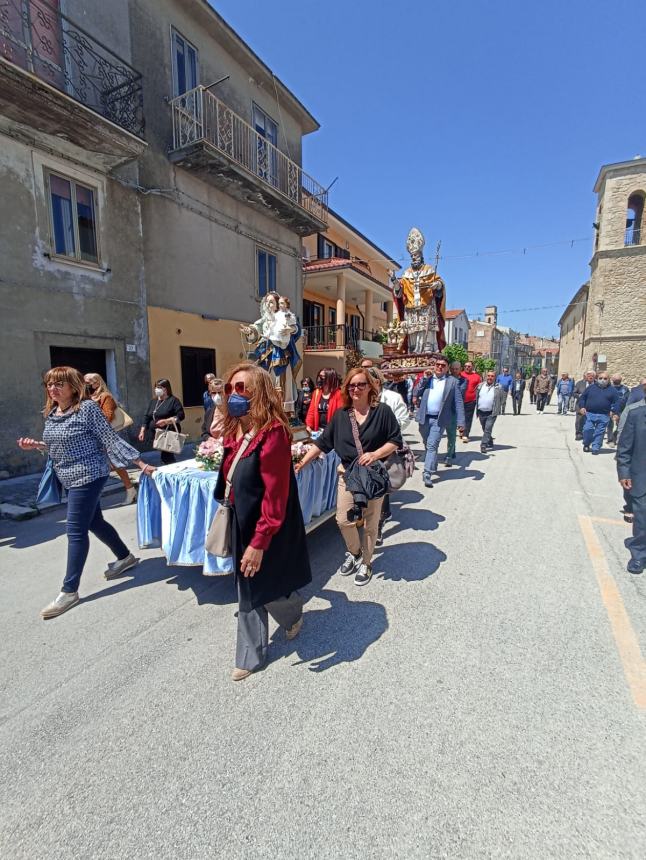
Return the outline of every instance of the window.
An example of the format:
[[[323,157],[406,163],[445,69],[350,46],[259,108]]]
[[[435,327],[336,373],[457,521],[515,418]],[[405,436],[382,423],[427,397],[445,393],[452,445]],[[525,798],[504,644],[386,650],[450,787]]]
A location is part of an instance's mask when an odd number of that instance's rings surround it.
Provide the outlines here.
[[[203,406],[204,376],[208,373],[216,373],[216,353],[214,349],[197,347],[190,347],[180,346],[183,406],[188,407]]]
[[[335,248],[334,244],[325,239],[324,239],[322,243],[322,259],[332,259],[335,255]]]
[[[199,57],[197,49],[175,30],[172,30],[172,58],[174,95],[179,96],[199,85]]]
[[[258,296],[262,298],[269,292],[276,291],[276,266],[277,260],[276,256],[261,248],[257,248],[257,284]]]
[[[82,262],[98,264],[98,251],[96,205],[96,190],[54,173],[47,173],[47,181],[50,209],[52,250],[55,255]]]
[[[628,202],[626,221],[625,242],[625,246],[641,244],[642,222],[644,209],[645,195],[641,191],[630,195]]]
[[[351,257],[349,250],[342,248],[326,238],[323,234],[317,234],[317,255],[318,259],[332,259],[330,258],[350,259]]]
[[[275,186],[278,180],[277,148],[278,138],[277,124],[266,114],[254,104],[252,114],[252,124],[258,135],[256,139],[256,171],[259,176]],[[267,142],[273,145],[268,147]]]

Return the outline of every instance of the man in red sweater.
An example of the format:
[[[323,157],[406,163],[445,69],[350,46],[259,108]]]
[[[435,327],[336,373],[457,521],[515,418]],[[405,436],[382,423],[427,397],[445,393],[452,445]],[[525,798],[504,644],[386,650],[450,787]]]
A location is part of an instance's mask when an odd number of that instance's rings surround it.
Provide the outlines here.
[[[464,434],[462,438],[464,442],[467,442],[471,431],[472,423],[475,411],[477,394],[476,391],[478,385],[482,382],[482,377],[475,371],[472,361],[466,361],[461,377],[467,380],[467,385],[463,392],[464,405],[465,411],[465,423]]]

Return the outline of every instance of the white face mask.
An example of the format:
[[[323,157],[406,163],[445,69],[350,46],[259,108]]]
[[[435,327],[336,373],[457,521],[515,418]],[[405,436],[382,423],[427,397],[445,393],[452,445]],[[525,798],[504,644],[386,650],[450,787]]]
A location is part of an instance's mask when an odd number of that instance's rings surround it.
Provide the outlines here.
[[[213,396],[213,401],[216,406],[220,406],[222,402],[222,398],[221,394],[217,393]]]
[[[164,392],[164,388],[155,387],[154,392],[155,396],[159,398],[163,396]]]

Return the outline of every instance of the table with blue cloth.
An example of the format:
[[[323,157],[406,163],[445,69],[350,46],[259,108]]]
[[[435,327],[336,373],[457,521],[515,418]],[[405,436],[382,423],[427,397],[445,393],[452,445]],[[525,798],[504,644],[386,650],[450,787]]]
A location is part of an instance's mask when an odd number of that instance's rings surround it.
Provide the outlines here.
[[[205,575],[217,575],[231,573],[233,569],[232,559],[213,556],[205,550],[205,537],[219,505],[213,497],[218,472],[200,470],[195,461],[187,461],[160,468],[150,477],[142,475],[139,486],[137,509],[138,542],[140,548],[161,547],[169,565],[201,565]],[[338,456],[333,452],[314,461],[297,475],[298,492],[305,525],[311,527],[333,513],[336,505]]]

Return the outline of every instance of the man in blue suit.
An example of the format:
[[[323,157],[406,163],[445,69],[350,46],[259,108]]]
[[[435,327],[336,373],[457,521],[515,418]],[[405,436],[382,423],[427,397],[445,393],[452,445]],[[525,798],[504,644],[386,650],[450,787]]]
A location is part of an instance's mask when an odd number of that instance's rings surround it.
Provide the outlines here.
[[[421,399],[416,418],[426,450],[423,474],[425,487],[432,487],[432,474],[437,468],[439,444],[444,431],[455,417],[458,429],[462,433],[465,421],[463,398],[456,378],[448,374],[448,360],[442,356],[436,360],[434,376],[429,378],[419,395]]]
[[[629,409],[625,425],[619,437],[616,459],[619,482],[630,495],[633,515],[633,536],[625,540],[625,544],[632,556],[626,568],[630,573],[641,574],[646,567],[646,404]]]

